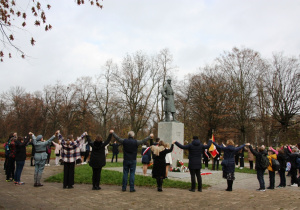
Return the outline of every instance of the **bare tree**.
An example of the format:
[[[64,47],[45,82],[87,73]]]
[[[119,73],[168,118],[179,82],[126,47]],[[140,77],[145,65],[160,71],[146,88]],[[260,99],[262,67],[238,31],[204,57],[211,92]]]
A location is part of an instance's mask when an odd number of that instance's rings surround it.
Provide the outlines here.
[[[244,143],[246,139],[247,128],[248,128],[250,124],[250,120],[253,116],[253,100],[255,89],[255,82],[259,74],[265,67],[264,62],[261,58],[259,53],[247,48],[237,49],[239,48],[233,48],[231,52],[226,52],[215,60],[217,61],[219,70],[223,72],[229,84],[229,89],[232,94],[232,104],[234,105],[231,110],[231,113],[234,117],[234,121],[240,132],[241,136],[240,143]]]
[[[113,71],[114,73],[117,69],[117,65],[112,62],[114,61],[110,60],[107,60],[104,67],[103,66],[104,73],[99,76],[96,82],[92,85],[93,91],[93,99],[94,107],[93,112],[96,117],[96,121],[100,124],[98,129],[104,138],[106,138],[108,129],[108,123],[112,115],[113,115],[112,110],[116,108],[117,103],[114,103],[114,98],[116,101],[116,96],[113,96],[116,92],[111,80],[113,76]],[[116,109],[115,112],[119,112]]]
[[[286,133],[290,125],[290,121],[293,116],[299,113],[300,107],[300,64],[299,59],[284,56],[282,52],[278,54],[274,54],[272,62],[270,66],[271,70],[271,76],[270,80],[266,80],[268,90],[270,95],[272,99],[272,113],[274,118],[280,123],[281,127],[281,135],[280,140],[284,140],[284,142],[287,142],[287,138]]]
[[[137,134],[143,128],[147,125],[155,107],[155,102],[151,97],[155,87],[156,87],[158,80],[159,73],[159,69],[155,68],[151,64],[152,60],[147,56],[141,52],[137,52],[132,56],[128,55],[123,59],[122,66],[121,70],[119,70],[114,74],[115,78],[116,86],[121,94],[121,98],[120,102],[125,109],[124,111],[129,114],[130,120],[131,129]]]

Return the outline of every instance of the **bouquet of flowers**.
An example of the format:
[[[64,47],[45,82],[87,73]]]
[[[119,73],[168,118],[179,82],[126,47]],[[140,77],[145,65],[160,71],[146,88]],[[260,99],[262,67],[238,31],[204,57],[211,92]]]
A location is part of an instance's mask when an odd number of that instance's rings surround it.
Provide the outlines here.
[[[177,161],[177,167],[172,170],[174,172],[189,172],[189,171],[188,167],[185,166],[183,162],[184,161],[178,160]]]

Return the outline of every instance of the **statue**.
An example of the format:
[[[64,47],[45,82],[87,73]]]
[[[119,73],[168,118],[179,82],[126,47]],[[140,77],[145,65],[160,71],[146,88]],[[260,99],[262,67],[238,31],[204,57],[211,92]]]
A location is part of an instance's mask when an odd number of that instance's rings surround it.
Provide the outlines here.
[[[175,113],[176,111],[174,103],[174,92],[171,86],[171,79],[167,79],[167,84],[165,84],[161,93],[165,100],[164,101],[164,107],[163,111],[165,112],[165,117],[164,121],[169,122],[170,120],[169,112],[171,112],[172,116],[172,121],[176,121],[175,118]]]

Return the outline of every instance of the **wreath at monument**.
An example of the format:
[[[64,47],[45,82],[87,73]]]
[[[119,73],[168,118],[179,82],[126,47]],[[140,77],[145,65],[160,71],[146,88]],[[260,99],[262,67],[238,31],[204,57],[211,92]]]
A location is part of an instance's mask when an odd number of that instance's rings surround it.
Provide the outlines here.
[[[185,166],[183,162],[184,161],[178,160],[177,159],[176,167],[171,170],[173,172],[189,172],[189,171],[188,167]]]

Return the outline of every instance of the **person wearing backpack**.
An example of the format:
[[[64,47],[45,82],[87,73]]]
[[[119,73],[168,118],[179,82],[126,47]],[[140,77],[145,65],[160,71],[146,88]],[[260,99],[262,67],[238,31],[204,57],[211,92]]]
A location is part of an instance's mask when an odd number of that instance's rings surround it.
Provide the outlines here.
[[[291,164],[291,168],[290,172],[291,176],[291,185],[289,186],[298,186],[299,182],[298,184],[297,175],[297,158],[300,158],[300,155],[297,148],[295,146],[292,150],[292,153],[287,153],[288,157],[289,156]]]
[[[286,162],[287,158],[283,149],[279,149],[278,152],[277,158],[280,164],[279,174],[280,176],[280,184],[276,187],[279,188],[286,187],[286,178],[285,174],[286,170]]]
[[[269,187],[266,189],[274,189],[275,183],[275,169],[273,167],[272,163],[273,163],[272,159],[273,159],[277,160],[277,156],[270,148],[268,151],[268,156],[267,156],[269,160],[269,165],[267,169],[268,169],[269,173]]]
[[[263,191],[264,193],[265,189],[264,174],[264,173],[267,167],[268,167],[269,161],[267,157],[267,152],[265,151],[265,147],[261,146],[262,147],[258,147],[258,151],[254,150],[250,144],[247,144],[247,147],[248,145],[250,150],[256,157],[256,159],[255,168],[257,172],[257,178],[259,182],[260,188],[256,190],[259,191]]]

